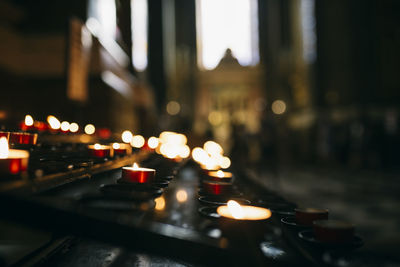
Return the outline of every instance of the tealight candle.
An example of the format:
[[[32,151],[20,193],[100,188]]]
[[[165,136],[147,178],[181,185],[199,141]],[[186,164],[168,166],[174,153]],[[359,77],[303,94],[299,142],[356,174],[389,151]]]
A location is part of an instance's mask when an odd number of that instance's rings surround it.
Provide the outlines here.
[[[133,167],[123,167],[122,170],[122,181],[126,182],[135,183],[148,183],[153,181],[156,173],[155,169],[146,168],[142,168],[140,167],[135,163],[134,163]]]
[[[112,146],[114,153],[114,155],[118,155],[120,156],[127,155],[131,154],[132,150],[132,148],[129,144],[121,143],[113,143]]]
[[[211,180],[218,181],[224,181],[228,182],[232,180],[233,174],[230,172],[225,172],[221,170],[217,170],[219,171],[212,171],[208,172],[208,176],[209,176]]]
[[[232,183],[227,182],[213,181],[203,181],[203,189],[205,193],[213,195],[222,195],[230,193],[232,190]]]
[[[0,140],[0,175],[5,175],[9,174],[16,175],[22,172],[27,170],[28,162],[29,158],[29,154],[27,151],[23,150],[9,149],[7,140],[5,137],[1,137]]]
[[[100,158],[108,157],[112,157],[112,153],[111,146],[102,145],[98,144],[93,144],[95,145],[89,145],[88,147],[89,155],[93,157]]]
[[[227,205],[218,207],[216,212],[220,215],[219,224],[223,234],[226,236],[233,247],[248,247],[254,246],[254,248],[258,247],[259,242],[263,239],[264,233],[267,228],[267,223],[271,215],[271,211],[268,209],[254,206],[244,205],[242,206],[234,200],[229,200]]]
[[[271,217],[271,212],[269,209],[253,206],[244,205],[242,206],[234,200],[229,200],[226,206],[221,206],[217,208],[217,212],[220,216],[231,219],[240,220],[265,220]]]

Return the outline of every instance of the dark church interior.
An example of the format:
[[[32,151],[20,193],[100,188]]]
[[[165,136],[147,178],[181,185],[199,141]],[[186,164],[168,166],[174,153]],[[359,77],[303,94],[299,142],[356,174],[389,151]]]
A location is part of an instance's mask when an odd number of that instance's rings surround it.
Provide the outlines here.
[[[400,156],[400,4],[398,0],[39,0],[0,0],[0,266],[111,266],[272,266],[387,267],[400,266]]]

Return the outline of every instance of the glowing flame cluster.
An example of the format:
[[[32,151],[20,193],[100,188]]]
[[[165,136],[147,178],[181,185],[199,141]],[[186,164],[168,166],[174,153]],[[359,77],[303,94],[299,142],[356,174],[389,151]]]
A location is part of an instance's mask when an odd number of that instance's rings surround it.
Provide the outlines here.
[[[231,163],[230,159],[223,155],[224,152],[222,147],[217,143],[213,141],[208,141],[204,143],[203,148],[197,147],[192,150],[192,158],[206,169],[211,170],[215,170],[221,168],[225,169],[230,167]]]
[[[158,139],[159,145],[157,151],[165,157],[171,159],[181,159],[186,158],[190,156],[190,149],[188,145],[187,147],[187,137],[183,134],[167,131],[161,133]]]

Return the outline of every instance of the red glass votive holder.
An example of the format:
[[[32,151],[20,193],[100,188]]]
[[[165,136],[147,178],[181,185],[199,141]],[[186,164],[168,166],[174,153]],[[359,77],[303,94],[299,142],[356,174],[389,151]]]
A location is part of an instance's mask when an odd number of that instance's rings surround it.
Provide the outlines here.
[[[156,173],[155,169],[137,167],[123,167],[122,170],[122,181],[126,182],[135,183],[149,183],[153,181],[155,177],[155,173]]]
[[[327,209],[311,208],[296,208],[295,211],[295,218],[297,223],[300,224],[308,226],[312,226],[313,222],[313,221],[320,220],[324,220],[328,219],[328,216],[329,212]]]
[[[38,134],[34,133],[15,132],[11,132],[10,134],[9,141],[10,144],[19,145],[36,145],[38,136]]]
[[[97,144],[93,145],[89,145],[88,147],[88,151],[90,156],[96,158],[102,158],[111,157],[113,156],[113,152],[110,146],[103,145]]]
[[[130,155],[132,152],[132,148],[130,144],[120,143],[115,143],[111,146],[113,146],[113,151],[115,156],[119,156]]]
[[[22,150],[10,149],[7,158],[0,158],[0,174],[1,176],[12,175],[17,175],[27,170],[28,169],[29,153],[28,151]]]
[[[354,238],[354,225],[350,223],[342,221],[334,220],[318,220],[313,222],[313,226],[314,234],[316,239],[321,242],[332,243],[350,243]]]
[[[212,195],[223,195],[228,194],[232,192],[232,183],[227,182],[209,181],[203,181],[203,189],[205,193]]]

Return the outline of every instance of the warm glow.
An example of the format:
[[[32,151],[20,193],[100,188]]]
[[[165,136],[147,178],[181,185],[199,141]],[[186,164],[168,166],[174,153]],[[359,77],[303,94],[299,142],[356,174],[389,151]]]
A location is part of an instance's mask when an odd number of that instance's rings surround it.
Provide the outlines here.
[[[271,211],[268,209],[259,207],[251,206],[244,206],[238,205],[240,204],[235,201],[232,200],[228,201],[227,206],[221,206],[217,208],[217,213],[222,216],[228,218],[232,219],[251,220],[263,220],[267,219],[271,217]]]
[[[97,143],[94,145],[94,149],[98,150],[101,149],[101,145]]]
[[[244,217],[244,213],[242,208],[239,203],[233,200],[229,200],[227,204],[228,209],[232,216],[236,219],[242,219]]]
[[[134,170],[138,170],[139,169],[139,165],[135,162],[132,167]]]
[[[221,162],[220,163],[221,168],[225,169],[229,168],[231,164],[231,160],[227,157],[223,157]]]
[[[86,134],[91,135],[95,133],[95,126],[92,124],[87,124],[84,129],[84,131]]]
[[[30,115],[26,115],[25,118],[24,124],[27,126],[32,126],[34,123],[33,117]]]
[[[119,149],[121,147],[119,143],[113,143],[113,145],[112,145],[114,149]]]
[[[164,144],[167,143],[177,145],[185,145],[187,142],[187,138],[185,135],[173,132],[165,131],[161,133],[159,137],[159,141]]]
[[[169,101],[166,107],[167,113],[170,115],[176,115],[180,112],[181,108],[180,104],[178,102],[174,101],[170,101],[170,103]]]
[[[206,141],[204,145],[204,149],[208,154],[213,155],[221,155],[223,154],[223,150],[221,146],[217,143],[213,141]]]
[[[286,105],[284,101],[280,100],[275,100],[272,104],[271,108],[273,112],[274,113],[278,115],[283,114],[286,110]]]
[[[199,147],[195,147],[192,151],[192,156],[195,161],[200,163],[204,161],[208,158],[208,156],[207,152],[203,149]]]
[[[160,197],[156,198],[155,201],[156,205],[155,203],[155,209],[158,210],[164,210],[166,202],[165,204],[165,200],[163,196]]]
[[[152,136],[152,138],[151,136],[148,140],[148,145],[151,149],[155,149],[159,144],[159,141],[157,137]]]
[[[139,135],[134,135],[132,139],[131,144],[133,147],[140,148],[144,146],[145,142],[145,140],[143,136]]]
[[[212,171],[208,173],[209,176],[221,178],[232,178],[232,176],[233,176],[231,172],[225,172],[221,170],[217,170],[219,171]]]
[[[60,128],[61,127],[61,123],[60,122],[55,116],[49,115],[47,118],[47,122],[48,122],[51,128],[55,130]]]
[[[190,148],[186,145],[180,147],[179,156],[182,158],[186,158],[190,156]]]
[[[187,200],[187,192],[184,190],[178,190],[176,194],[176,199],[177,197],[178,202],[186,202]]]
[[[61,126],[61,130],[64,131],[68,131],[70,128],[70,123],[66,121],[63,121],[60,126]]]
[[[9,155],[9,149],[8,142],[6,137],[1,137],[0,140],[0,158],[3,159],[7,158]]]
[[[160,150],[161,154],[168,158],[173,159],[178,157],[180,153],[180,146],[177,146],[172,144],[166,143],[168,144],[162,144],[160,148]]]
[[[70,132],[75,133],[79,130],[79,125],[76,123],[74,122],[70,124],[69,128]]]
[[[121,136],[123,142],[126,143],[131,143],[133,136],[132,132],[128,130],[127,130],[123,131],[123,132]]]

